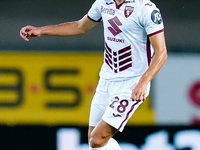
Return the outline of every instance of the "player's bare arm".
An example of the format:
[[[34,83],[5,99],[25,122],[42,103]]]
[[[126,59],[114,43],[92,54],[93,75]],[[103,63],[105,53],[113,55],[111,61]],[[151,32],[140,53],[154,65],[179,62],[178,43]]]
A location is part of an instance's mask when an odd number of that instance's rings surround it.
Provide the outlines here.
[[[154,35],[149,38],[152,45],[155,51],[155,54],[149,67],[145,73],[144,73],[136,87],[133,90],[132,97],[130,97],[134,100],[144,100],[146,97],[146,91],[147,85],[155,76],[164,64],[167,58],[167,51],[165,41],[164,32],[161,32],[161,33]]]
[[[51,25],[42,27],[26,26],[21,29],[20,34],[20,35],[24,40],[29,41],[28,37],[38,37],[43,35],[54,36],[73,36],[83,34],[92,29],[97,23],[91,20],[85,15],[81,20],[77,21],[64,23],[57,25]]]

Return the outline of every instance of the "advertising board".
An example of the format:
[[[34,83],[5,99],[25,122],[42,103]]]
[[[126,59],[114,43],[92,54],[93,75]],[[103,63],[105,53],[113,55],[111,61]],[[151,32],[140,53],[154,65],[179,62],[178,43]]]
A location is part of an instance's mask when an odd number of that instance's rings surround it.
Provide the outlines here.
[[[11,126],[0,126],[0,142],[1,140],[0,149],[3,150],[47,150],[88,150],[87,134],[88,126]],[[123,150],[199,150],[200,146],[200,126],[127,126],[122,133],[117,133],[114,137],[119,143],[122,149]]]

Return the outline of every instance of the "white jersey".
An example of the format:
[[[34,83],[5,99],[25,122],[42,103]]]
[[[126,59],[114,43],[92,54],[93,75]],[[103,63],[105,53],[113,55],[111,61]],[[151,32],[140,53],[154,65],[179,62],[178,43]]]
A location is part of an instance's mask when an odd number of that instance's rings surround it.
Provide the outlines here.
[[[161,15],[159,9],[149,0],[125,0],[125,2],[118,6],[114,0],[96,0],[93,4],[88,13],[88,18],[94,21],[103,21],[104,31],[105,46],[104,57],[104,62],[101,69],[100,73],[100,77],[105,79],[118,80],[122,80],[126,78],[141,76],[147,69],[151,59],[151,47],[148,36],[149,37],[163,31],[164,27]]]

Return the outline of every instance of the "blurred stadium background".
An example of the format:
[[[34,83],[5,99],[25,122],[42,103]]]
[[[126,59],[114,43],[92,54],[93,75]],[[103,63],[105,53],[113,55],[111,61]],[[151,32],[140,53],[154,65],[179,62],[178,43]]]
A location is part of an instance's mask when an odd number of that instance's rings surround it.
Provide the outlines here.
[[[84,35],[76,37],[47,37],[31,38],[30,42],[26,42],[19,37],[19,31],[24,25],[42,26],[61,23],[80,19],[88,10],[93,2],[93,0],[87,0],[83,1],[77,0],[70,1],[66,0],[0,0],[0,28],[1,32],[0,37],[0,144],[0,150],[42,150],[46,149],[51,150],[87,150],[87,129],[90,103],[93,96],[98,79],[98,75],[103,59],[103,31],[102,24],[97,25],[93,30]],[[152,82],[151,94],[141,107],[138,109],[129,122],[123,133],[118,133],[114,136],[120,143],[124,150],[200,150],[200,50],[200,38],[199,34],[200,28],[200,1],[196,0],[167,0],[153,0],[161,10],[165,25],[165,33],[169,56],[167,62]]]

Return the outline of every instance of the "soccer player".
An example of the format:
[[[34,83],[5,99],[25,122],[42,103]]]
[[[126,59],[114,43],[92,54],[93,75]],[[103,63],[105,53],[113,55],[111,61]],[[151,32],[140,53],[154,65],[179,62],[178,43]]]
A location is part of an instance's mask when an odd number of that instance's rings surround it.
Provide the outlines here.
[[[21,29],[20,34],[24,40],[29,41],[29,37],[38,37],[43,35],[64,36],[73,36],[83,34],[92,29],[98,22],[103,21],[105,45],[104,54],[104,61],[100,73],[100,79],[93,99],[91,104],[90,113],[88,137],[90,150],[119,150],[121,149],[116,141],[112,138],[115,133],[119,131],[122,132],[127,122],[134,112],[147,97],[150,89],[150,82],[161,68],[167,59],[167,51],[165,42],[163,21],[159,10],[154,3],[149,0],[96,0],[91,7],[87,14],[80,20],[56,25],[52,25],[41,27],[26,26]]]

